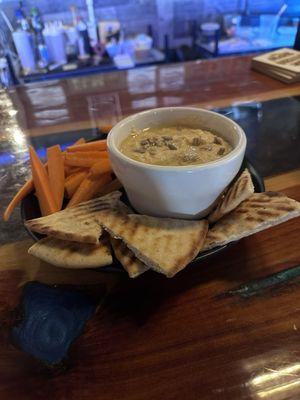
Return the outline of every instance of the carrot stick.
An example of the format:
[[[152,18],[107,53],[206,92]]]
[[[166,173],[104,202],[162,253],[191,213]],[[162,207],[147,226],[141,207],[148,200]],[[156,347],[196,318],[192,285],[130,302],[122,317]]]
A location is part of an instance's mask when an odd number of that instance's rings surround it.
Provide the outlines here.
[[[70,199],[73,195],[81,183],[87,175],[89,173],[86,171],[79,171],[81,172],[77,172],[69,176],[65,181],[65,190],[68,198]]]
[[[7,207],[3,215],[3,217],[4,221],[8,221],[14,209],[34,188],[34,184],[32,179],[30,179],[24,184],[13,198]]]
[[[49,178],[45,167],[40,160],[32,146],[29,147],[30,160],[31,164],[32,174],[34,185],[37,195],[42,215],[45,216],[58,211],[58,208],[51,190]]]
[[[106,140],[99,140],[95,141],[82,144],[70,146],[67,148],[67,152],[79,152],[84,151],[82,152],[91,151],[102,151],[107,149],[107,145]]]
[[[78,188],[69,202],[67,206],[67,208],[74,206],[84,201],[87,201],[93,198],[101,188],[102,187],[106,184],[111,181],[111,175],[112,174],[108,173],[106,174],[102,174],[97,180],[91,179],[90,174],[84,179]]]
[[[98,161],[91,167],[90,171],[91,179],[95,179],[97,178],[104,173],[111,172],[112,170],[112,168],[110,162],[108,158],[104,158],[104,159]]]
[[[8,221],[12,213],[15,208],[30,192],[34,190],[34,183],[32,178],[25,182],[25,183],[19,190],[13,198],[7,207],[3,215],[3,220]],[[78,139],[73,145],[81,144],[85,143],[85,139],[83,138]],[[44,165],[47,166],[47,164]],[[74,171],[69,171],[72,172]]]
[[[72,175],[77,172],[84,172],[82,171],[88,172],[89,168],[87,167],[88,168],[78,167],[74,167],[65,165],[64,167],[65,173],[66,178]]]
[[[88,168],[92,166],[96,161],[95,159],[88,159],[77,157],[75,158],[69,159],[65,159],[65,165],[68,166],[77,167]]]
[[[108,151],[105,150],[100,152],[101,154],[101,158],[108,158],[109,156]],[[77,153],[80,154],[82,153]]]
[[[101,159],[102,155],[103,152],[97,151],[99,152],[93,151],[89,151],[91,152],[70,153],[66,153],[65,158],[65,165],[69,166],[80,167],[90,167],[94,164]]]
[[[103,151],[83,151],[81,152],[72,152],[66,153],[66,159],[78,158],[79,157],[81,158],[92,159],[90,158],[98,160],[102,157],[103,153],[107,153]]]
[[[7,208],[3,216],[3,218],[6,222],[9,219],[11,214],[14,209],[30,192],[34,190],[34,183],[32,178],[30,178],[19,190],[7,207]],[[44,164],[44,165],[47,171],[47,163]]]
[[[84,144],[86,142],[84,138],[81,138],[77,140],[72,146],[74,146],[80,144]],[[71,174],[72,172],[71,170],[72,168],[68,166],[65,166],[65,175],[67,176]]]
[[[96,194],[98,196],[103,196],[112,192],[118,190],[122,188],[122,185],[120,181],[116,178],[110,182],[102,187],[100,189]]]
[[[71,171],[72,167],[65,165],[64,168],[65,175],[67,178],[67,176],[71,175]]]
[[[73,145],[83,144],[87,141],[83,138],[81,138],[77,140]]]
[[[65,173],[64,168],[64,156],[61,150],[59,145],[49,147],[47,150],[48,166],[48,174],[50,183],[50,187],[59,210],[61,210],[63,202],[64,194]]]
[[[101,132],[101,133],[108,134],[113,127],[113,125],[107,124],[108,125],[103,125],[99,126],[99,128]]]

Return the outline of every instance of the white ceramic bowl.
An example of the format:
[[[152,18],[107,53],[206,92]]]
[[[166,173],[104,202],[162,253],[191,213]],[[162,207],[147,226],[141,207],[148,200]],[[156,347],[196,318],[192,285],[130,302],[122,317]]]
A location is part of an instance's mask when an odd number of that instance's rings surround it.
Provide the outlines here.
[[[246,145],[246,135],[240,126],[228,118],[217,113],[202,109],[186,107],[165,107],[142,112],[126,118],[113,127],[108,136],[108,150],[114,172],[123,185],[133,207],[140,213],[156,216],[180,218],[199,218],[208,214],[219,196],[237,174],[243,161]],[[131,128],[143,129],[148,127],[171,126],[177,125],[195,128],[201,128],[211,130],[224,138],[233,146],[233,150],[227,155],[217,160],[200,165],[178,166],[161,166],[146,164],[132,159],[121,153],[119,149],[120,144],[131,132]]]

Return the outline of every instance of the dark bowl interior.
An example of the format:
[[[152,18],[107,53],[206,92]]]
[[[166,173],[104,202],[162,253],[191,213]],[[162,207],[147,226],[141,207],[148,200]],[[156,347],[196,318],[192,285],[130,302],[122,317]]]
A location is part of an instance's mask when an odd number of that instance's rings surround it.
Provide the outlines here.
[[[41,216],[38,201],[36,197],[33,192],[26,196],[23,200],[21,204],[21,216],[23,224],[29,235],[36,241],[44,237],[44,236],[37,233],[33,232],[27,228],[25,224],[24,224],[26,220],[37,218]],[[239,173],[240,173],[246,168],[248,169],[251,175],[255,190],[257,193],[265,191],[264,183],[262,178],[252,164],[245,158]],[[231,242],[231,243],[200,253],[195,258],[190,264],[194,264],[224,250],[226,248],[237,242]],[[124,270],[116,258],[111,266],[103,267],[100,268],[99,271],[106,272],[124,272]],[[129,201],[124,190],[122,200],[129,205],[130,205]]]

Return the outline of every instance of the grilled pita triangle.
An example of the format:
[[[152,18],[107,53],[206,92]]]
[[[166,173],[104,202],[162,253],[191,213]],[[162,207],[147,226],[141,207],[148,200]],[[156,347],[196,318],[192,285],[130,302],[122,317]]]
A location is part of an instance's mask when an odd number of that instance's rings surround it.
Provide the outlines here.
[[[29,248],[28,253],[42,260],[58,267],[74,269],[92,268],[96,268],[107,265],[112,264],[112,257],[108,240],[107,238],[101,239],[99,244],[80,243],[62,240],[50,237],[47,237],[42,239]]]
[[[254,193],[251,197],[244,201],[233,211],[224,217],[213,226],[209,231],[206,238],[203,251],[217,247],[253,234],[260,231],[281,223],[300,215],[300,203],[282,194],[274,192],[266,192],[262,193]]]
[[[205,220],[197,221],[172,219],[168,218],[158,218],[142,215],[133,214],[127,215],[112,211],[103,211],[96,216],[97,221],[108,231],[113,238],[122,239],[126,244],[130,250],[132,250],[136,257],[149,267],[169,277],[171,277],[181,270],[196,256],[203,246],[209,223]]]
[[[149,269],[149,267],[142,263],[126,245],[122,240],[111,238],[110,239],[113,250],[116,257],[121,264],[128,273],[131,278],[135,278],[137,277]]]
[[[215,210],[209,215],[208,220],[210,223],[214,223],[233,210],[243,201],[250,197],[254,192],[254,188],[249,170],[245,169],[238,179],[234,182],[227,192],[223,198],[221,198]]]
[[[30,230],[64,240],[86,243],[99,243],[99,238],[102,233],[102,228],[95,221],[95,214],[101,210],[117,206],[122,192],[116,191],[102,197],[78,204],[78,205],[47,216],[26,221],[26,225]]]

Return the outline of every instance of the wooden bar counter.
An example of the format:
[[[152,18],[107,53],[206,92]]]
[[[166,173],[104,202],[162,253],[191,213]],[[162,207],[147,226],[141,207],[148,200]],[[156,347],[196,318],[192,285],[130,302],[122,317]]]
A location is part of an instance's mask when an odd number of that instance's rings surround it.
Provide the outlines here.
[[[225,107],[229,105],[245,102],[262,101],[290,96],[299,95],[299,84],[287,85],[250,69],[251,56],[244,56],[174,64],[123,71],[57,81],[48,81],[19,87],[11,91],[12,98],[19,111],[21,125],[30,136],[39,135],[77,129],[85,129],[91,126],[89,101],[101,105],[106,102],[112,101],[116,102],[119,109],[115,112],[125,116],[148,108],[189,105],[206,108]]]
[[[111,400],[173,400],[177,399],[200,400],[242,400],[251,399],[282,400],[300,398],[300,279],[300,224],[298,218],[241,240],[220,253],[186,269],[171,279],[150,271],[133,281],[123,274],[103,273],[96,270],[65,270],[40,262],[26,253],[32,241],[24,230],[18,209],[8,223],[1,222],[0,249],[0,399]],[[1,214],[11,197],[28,176],[28,146],[31,142],[43,155],[44,147],[55,143],[68,144],[80,136],[93,137],[101,125],[114,123],[124,116],[153,107],[190,105],[216,109],[244,126],[248,139],[247,155],[264,177],[267,190],[280,191],[300,202],[300,105],[300,84],[287,85],[251,70],[250,57],[246,56],[157,66],[58,81],[51,81],[19,87],[0,93],[0,139],[1,147],[0,162]],[[44,345],[50,358],[63,342],[69,322],[66,314],[53,306],[51,319],[42,316],[38,323],[27,326],[32,338],[26,348],[16,341],[20,327],[28,319],[26,297],[33,288],[33,282],[40,282],[39,290],[57,290],[57,299],[66,290],[94,304],[94,310],[60,361],[49,365],[43,356]]]

